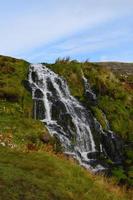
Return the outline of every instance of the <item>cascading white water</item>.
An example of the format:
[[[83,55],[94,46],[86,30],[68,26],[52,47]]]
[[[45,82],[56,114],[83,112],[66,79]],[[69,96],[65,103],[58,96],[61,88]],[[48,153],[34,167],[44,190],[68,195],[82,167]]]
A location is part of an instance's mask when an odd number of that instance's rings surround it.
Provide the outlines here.
[[[66,81],[55,73],[41,64],[31,64],[29,71],[29,82],[32,89],[32,97],[35,102],[34,111],[34,115],[36,119],[38,115],[37,110],[37,102],[39,106],[41,103],[41,107],[40,111],[44,110],[44,114],[40,117],[38,117],[41,121],[45,123],[51,135],[56,134],[59,138],[64,148],[64,152],[74,155],[74,157],[78,159],[81,165],[85,166],[87,168],[92,168],[89,164],[90,159],[86,155],[91,152],[96,152],[95,142],[94,141],[93,136],[91,132],[89,121],[89,114],[84,106],[79,102],[70,94]],[[99,169],[99,164],[95,169]],[[84,77],[84,81],[86,81],[85,79]]]
[[[82,76],[84,83],[86,93],[90,93],[89,94],[94,101],[96,100],[96,96],[92,91],[90,85],[84,75],[82,71]]]

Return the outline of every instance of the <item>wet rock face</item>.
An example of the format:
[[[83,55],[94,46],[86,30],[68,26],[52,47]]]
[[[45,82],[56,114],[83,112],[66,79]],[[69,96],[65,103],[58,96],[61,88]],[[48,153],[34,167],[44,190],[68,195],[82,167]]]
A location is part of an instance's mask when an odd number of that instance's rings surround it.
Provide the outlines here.
[[[90,104],[91,102],[91,105],[96,105],[97,104],[97,100],[96,95],[91,89],[91,87],[86,78],[83,76],[83,80],[85,88],[85,93],[86,99],[87,99]]]
[[[62,115],[67,112],[66,109],[66,108],[62,101],[58,100],[52,105],[52,110],[51,108],[52,112],[52,117],[53,119],[58,121],[59,119],[59,122],[62,118]]]
[[[34,113],[33,114],[35,119],[43,120],[45,117],[45,109],[44,102],[41,100],[34,100],[34,108],[33,109]]]
[[[92,94],[88,92],[87,91],[86,96],[88,99],[88,101],[94,105],[96,105],[96,100],[94,100],[94,98]]]
[[[100,160],[101,156],[109,158],[118,164],[122,162],[123,157],[122,152],[123,144],[121,140],[113,133],[110,130],[104,131],[99,123],[95,120],[90,111],[73,97],[71,95],[68,88],[66,81],[53,72],[42,65],[31,65],[29,75],[29,82],[32,89],[32,94],[34,101],[34,118],[42,120],[44,122],[52,136],[56,136],[60,142],[65,152],[72,155],[79,161],[81,165],[87,168],[91,168],[93,170],[103,170],[104,163]],[[96,96],[91,89],[89,84],[84,76],[83,78],[85,86],[85,92],[87,99],[95,105],[97,101]],[[44,142],[47,142],[47,138],[43,138]]]
[[[34,93],[34,97],[38,99],[41,98],[43,99],[43,93],[40,91],[42,90],[36,89]]]
[[[55,99],[55,102],[58,98],[58,95],[56,89],[54,88],[52,83],[49,77],[47,79],[47,85],[48,91],[51,91],[49,92],[53,94],[50,96],[49,95],[49,99],[50,101],[50,97],[54,97],[52,98],[53,102]]]
[[[23,80],[22,83],[25,88],[30,92],[32,92],[31,85],[30,87],[29,81],[25,80]]]
[[[101,140],[104,150],[105,148],[106,153],[110,159],[116,163],[117,164],[121,164],[124,158],[123,155],[123,150],[124,144],[121,138],[116,135],[112,132],[110,131],[106,131],[105,134],[102,134]]]
[[[100,153],[101,152],[91,152],[87,154],[88,159],[99,159]]]
[[[37,82],[38,80],[38,78],[36,72],[33,71],[31,75],[32,77],[33,82]]]
[[[94,126],[97,137],[97,140],[99,140],[101,145],[102,150],[99,150],[103,152],[105,157],[111,159],[114,163],[118,164],[122,164],[122,163],[124,159],[124,143],[122,139],[117,135],[110,130],[109,129],[105,131],[106,130],[103,130],[99,122],[95,119],[94,122]]]
[[[51,111],[52,115],[52,119],[57,121],[60,126],[61,126],[63,130],[66,134],[68,138],[72,138],[74,134],[75,136],[76,132],[76,128],[72,120],[72,116],[71,116],[69,112],[68,114],[66,107],[63,103],[62,101],[58,100],[57,101],[53,101],[52,104]]]

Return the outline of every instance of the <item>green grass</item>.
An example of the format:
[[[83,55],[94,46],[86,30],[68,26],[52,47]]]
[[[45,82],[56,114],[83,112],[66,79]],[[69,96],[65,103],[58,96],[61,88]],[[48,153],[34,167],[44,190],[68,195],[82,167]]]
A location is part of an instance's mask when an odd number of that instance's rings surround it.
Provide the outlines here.
[[[133,90],[129,87],[127,82],[121,82],[121,81],[105,64],[101,65],[94,63],[87,62],[83,63],[79,63],[76,61],[71,61],[68,59],[64,59],[60,60],[57,60],[56,64],[48,65],[47,66],[60,75],[64,77],[67,81],[72,95],[76,97],[81,100],[85,100],[84,97],[84,87],[82,77],[82,71],[85,76],[91,84],[92,88],[96,93],[98,98],[98,102],[97,106],[93,111],[95,115],[102,124],[105,127],[103,116],[100,112],[104,112],[111,125],[111,129],[122,137],[127,141],[132,140],[133,132],[133,125],[132,121],[133,111]]]
[[[20,102],[24,100],[25,101],[27,97],[26,97],[28,94],[23,85],[22,81],[26,79],[27,78],[27,74],[29,63],[23,60],[20,60],[13,58],[8,57],[0,56],[0,99],[9,101],[14,102]]]
[[[93,200],[120,200],[118,199],[124,200],[129,199],[129,195],[125,194],[118,188],[113,185],[106,182],[102,181],[102,177],[94,177],[79,166],[65,159],[46,152],[40,152],[24,153],[17,151],[12,150],[5,148],[0,148],[0,200],[16,200],[20,199],[27,200],[57,200]]]
[[[67,81],[71,92],[73,96],[77,97],[78,98],[82,98],[84,90],[83,82],[82,81],[81,64],[82,63],[75,62],[63,61],[59,61],[54,64],[48,65],[48,67],[61,76],[63,76]]]
[[[67,81],[72,95],[76,97],[88,106],[88,108],[92,111],[94,115],[101,124],[104,129],[106,129],[106,120],[104,114],[105,114],[109,122],[112,131],[113,131],[117,134],[122,137],[127,144],[133,141],[133,91],[131,85],[133,78],[131,81],[131,77],[132,70],[130,76],[130,80],[128,83],[128,76],[124,81],[123,76],[121,81],[121,70],[126,70],[122,66],[127,64],[115,63],[92,63],[88,62],[80,63],[76,61],[70,61],[70,59],[58,59],[54,65],[46,65],[54,71],[65,78]],[[87,100],[84,95],[84,87],[82,79],[82,71],[84,75],[88,80],[94,92],[96,93],[98,101],[96,106],[92,105]],[[129,156],[129,152],[133,153],[133,151],[126,144],[125,151],[125,156],[126,158],[125,165],[127,173],[126,179],[129,184],[133,185],[132,178],[132,167],[133,157]],[[115,170],[114,176],[115,174],[118,180],[121,176],[125,176],[123,172],[118,169],[118,173],[116,173],[116,168]],[[110,68],[113,64],[113,69],[118,67],[123,69],[117,70],[117,73],[113,73]],[[120,173],[122,175],[119,177],[118,177]],[[127,77],[127,73],[125,71],[126,75]],[[131,67],[130,71],[133,68]],[[119,72],[120,71],[120,75]]]
[[[110,122],[111,128],[114,132],[118,134],[122,137],[127,141],[132,140],[133,132],[132,113],[133,115],[133,92],[131,89],[127,88],[125,84],[118,79],[107,67],[103,67],[96,64],[87,63],[89,64],[83,64],[83,70],[85,75],[91,83],[92,87],[97,94],[98,98],[98,104],[97,106],[106,114],[107,118]]]
[[[28,145],[30,143],[38,143],[40,135],[47,134],[47,131],[43,125],[43,124],[38,121],[33,120],[32,117],[33,117],[32,110],[33,106],[32,99],[30,92],[25,88],[23,83],[27,80],[28,74],[29,63],[23,60],[20,60],[13,58],[2,56],[0,56],[0,138],[0,142],[4,142],[7,146],[12,145],[17,145],[19,148],[23,148],[24,145]]]
[[[109,183],[103,177],[93,176],[76,164],[65,159],[62,155],[58,156],[56,154],[62,150],[57,140],[50,138],[49,144],[44,144],[40,139],[43,135],[48,135],[48,131],[42,123],[31,118],[33,117],[32,110],[33,104],[30,92],[24,87],[28,72],[29,63],[23,60],[2,56],[0,56],[0,144],[4,143],[5,147],[0,146],[0,200],[32,200],[37,199],[62,200],[96,200],[111,200],[127,200],[129,198],[125,192],[123,193],[121,188],[119,188]],[[85,75],[91,83],[92,87],[97,91],[99,101],[98,105],[94,110],[97,117],[104,127],[104,118],[101,111],[104,110],[111,124],[113,118],[109,113],[108,106],[115,106],[115,110],[112,115],[117,117],[120,114],[126,121],[130,114],[128,113],[132,112],[130,98],[128,98],[128,92],[126,96],[122,94],[113,97],[106,93],[108,91],[108,87],[104,89],[105,94],[100,90],[101,86],[101,79],[103,76],[101,71],[100,81],[98,78],[100,73],[95,65],[86,63],[85,64],[72,61],[71,63],[69,59],[64,61],[59,61],[49,67],[62,76],[64,76],[68,83],[72,94],[80,100],[85,100],[84,95],[84,89],[81,71],[84,71]],[[132,177],[132,166],[131,168],[132,150],[126,152],[128,158],[126,162],[129,167],[128,174]],[[126,128],[117,128],[115,124],[113,129],[119,129],[118,133],[127,138],[129,138],[131,134],[123,132]],[[109,88],[112,81],[118,84],[116,79],[112,73]],[[118,176],[118,178],[122,176],[122,172],[114,171],[114,174]],[[114,98],[117,103],[113,102],[112,98]],[[109,100],[106,100],[106,95]],[[8,147],[14,147],[12,149]],[[108,85],[105,81],[106,86]]]
[[[96,107],[92,106],[92,109],[93,113],[98,121],[99,121],[103,128],[104,129],[106,130],[107,128],[106,120],[104,115],[102,111],[97,107],[95,106]]]

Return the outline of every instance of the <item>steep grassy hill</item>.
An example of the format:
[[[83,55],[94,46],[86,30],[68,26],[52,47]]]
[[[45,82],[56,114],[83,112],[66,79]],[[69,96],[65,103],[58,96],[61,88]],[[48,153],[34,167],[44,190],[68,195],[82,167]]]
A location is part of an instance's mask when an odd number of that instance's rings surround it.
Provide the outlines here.
[[[66,78],[70,88],[72,95],[76,97],[81,101],[87,103],[87,102],[84,96],[84,86],[82,78],[82,73],[87,78],[90,83],[93,90],[97,95],[98,101],[96,107],[92,107],[90,103],[89,106],[97,117],[100,122],[104,127],[104,117],[101,115],[103,111],[106,115],[108,120],[109,120],[112,130],[128,141],[132,141],[133,137],[133,125],[132,121],[133,107],[132,108],[133,102],[133,91],[131,86],[130,88],[130,82],[119,79],[110,69],[112,65],[106,66],[105,62],[102,66],[102,63],[91,63],[89,62],[81,63],[74,61],[67,60],[59,60],[54,64],[47,66],[60,75]],[[131,65],[133,69],[133,65],[131,64]]]
[[[54,155],[53,153],[42,152],[38,152],[24,153],[4,148],[0,148],[0,200],[21,200],[19,199],[27,200],[93,200],[102,200],[100,199],[109,200],[127,200],[131,198],[131,194],[127,194],[121,189],[114,185],[110,183],[102,177],[95,176],[95,177],[71,161],[65,160],[63,157]]]
[[[35,199],[42,200],[46,199],[53,200],[59,199],[74,200],[80,200],[105,199],[109,200],[130,199],[130,194],[124,192],[123,189],[118,187],[101,176],[94,176],[76,164],[74,161],[68,160],[60,153],[60,146],[58,142],[50,137],[46,129],[39,121],[32,119],[32,103],[31,94],[26,79],[27,79],[29,63],[23,60],[2,56],[0,56],[0,156],[0,200],[16,200],[20,199],[27,200],[31,200]],[[81,69],[90,81],[92,86],[100,97],[106,98],[106,96],[114,99],[99,89],[103,86],[99,86],[101,79],[99,79],[99,72],[96,66],[91,65],[87,63],[86,64],[74,62],[66,62],[65,60],[64,64],[61,62],[51,65],[52,69],[66,78],[69,84],[72,94],[85,103],[86,101],[83,95],[84,91],[81,74]],[[124,106],[128,106],[126,110],[122,111],[128,113],[121,115],[130,119],[131,93],[130,89],[125,91],[128,99],[123,101],[121,98],[120,102],[125,102]],[[95,114],[101,123],[104,118],[101,111],[104,106],[102,103],[102,99],[100,99],[98,105],[94,108],[92,105],[92,110]],[[126,141],[130,141],[130,133],[117,131]],[[120,170],[116,170],[115,173],[119,173],[120,178],[125,175]],[[48,138],[48,142],[47,144],[42,141],[44,137]],[[131,159],[129,157],[128,162],[130,168]],[[119,106],[115,106],[117,111]],[[104,79],[107,81],[106,76],[105,75]],[[116,81],[115,84],[121,84]],[[106,109],[109,106],[105,104]],[[95,81],[98,79],[99,84]],[[78,88],[74,86],[78,84]],[[131,154],[128,149],[129,156]],[[131,168],[127,173],[131,172]],[[113,102],[110,99],[109,102]],[[108,90],[107,88],[104,92]]]
[[[46,131],[41,123],[32,119],[32,100],[30,92],[25,88],[27,76],[28,74],[28,69],[29,63],[25,61],[12,58],[8,57],[0,56],[0,143],[7,146],[11,146],[11,147],[16,145],[20,147],[24,146],[23,149],[31,143],[38,142],[39,140],[38,138],[40,134],[42,134],[46,132]]]
[[[109,122],[111,130],[122,137],[125,142],[125,156],[124,169],[120,167],[114,169],[114,175],[117,176],[118,180],[123,182],[128,182],[129,184],[133,184],[133,152],[132,148],[133,134],[133,89],[131,85],[133,81],[133,76],[131,80],[132,70],[133,64],[127,64],[130,65],[130,80],[128,80],[128,74],[126,78],[121,77],[121,72],[113,73],[111,69],[115,67],[116,69],[116,66],[120,68],[121,63],[89,63],[91,62],[80,63],[76,61],[72,61],[68,59],[58,59],[55,64],[47,65],[47,66],[60,75],[64,77],[67,81],[69,85],[72,95],[79,99],[83,103],[90,109],[106,131],[106,117]],[[83,73],[91,85],[92,90],[96,93],[97,97],[97,104],[93,106],[93,103],[89,102],[84,95],[84,84],[82,78]],[[126,68],[126,64],[123,63],[122,67],[122,71],[124,74],[123,64]]]

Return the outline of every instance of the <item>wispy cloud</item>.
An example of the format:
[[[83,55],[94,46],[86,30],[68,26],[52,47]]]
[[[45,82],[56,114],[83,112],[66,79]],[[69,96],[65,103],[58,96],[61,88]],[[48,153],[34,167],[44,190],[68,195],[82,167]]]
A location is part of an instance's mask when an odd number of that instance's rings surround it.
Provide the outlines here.
[[[126,44],[125,42],[130,44],[133,40],[132,39],[133,24],[131,20],[133,16],[132,12],[133,8],[133,1],[131,0],[76,0],[43,0],[27,0],[20,1],[14,0],[6,0],[1,3],[0,18],[0,24],[1,28],[0,33],[0,54],[8,54],[14,56],[23,57],[31,61],[40,61],[44,60],[51,61],[57,57],[69,55],[72,56],[79,57],[84,54],[95,53],[98,57],[102,57],[102,54],[97,55],[98,52],[111,48],[113,49]]]

